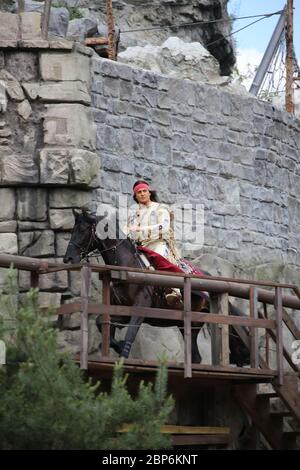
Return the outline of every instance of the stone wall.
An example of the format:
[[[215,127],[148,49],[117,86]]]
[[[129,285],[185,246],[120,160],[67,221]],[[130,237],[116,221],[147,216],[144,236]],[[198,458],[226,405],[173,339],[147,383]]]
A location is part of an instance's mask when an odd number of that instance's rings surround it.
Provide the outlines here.
[[[130,201],[132,184],[138,178],[148,179],[159,192],[162,200],[171,204],[177,202],[204,205],[204,246],[200,249],[187,242],[182,244],[183,253],[213,274],[300,283],[299,227],[300,223],[299,162],[299,121],[263,102],[225,92],[220,88],[167,77],[100,58],[89,49],[64,41],[42,41],[38,27],[35,39],[23,38],[23,25],[36,19],[27,15],[27,20],[15,22],[15,15],[5,14],[5,21],[1,22],[2,33],[6,24],[9,32],[0,36],[0,189],[2,205],[0,213],[0,251],[15,254],[61,260],[65,252],[73,222],[72,208],[87,206],[97,209],[101,204],[117,204],[118,195],[127,195]],[[80,294],[79,277],[61,273],[47,276],[41,281],[42,305],[58,304]],[[151,336],[148,331],[149,350],[136,344],[134,355],[155,359]],[[175,358],[182,356],[180,333],[176,340],[167,341],[170,355]],[[27,290],[30,278],[23,274],[19,276],[21,290]],[[70,330],[79,328],[78,317],[64,323]],[[95,277],[93,293],[98,297],[99,283]],[[93,343],[98,341],[96,334]]]
[[[298,159],[300,142],[300,121],[254,98],[224,92],[219,88],[170,78],[102,59],[92,58],[93,67],[92,104],[96,108],[95,119],[97,127],[97,151],[102,159],[102,187],[94,193],[98,202],[111,203],[114,194],[123,193],[130,194],[133,181],[138,177],[149,179],[161,195],[161,199],[169,203],[181,201],[194,204],[203,203],[205,208],[205,228],[204,249],[199,252],[192,250],[187,253],[193,256],[206,254],[218,257],[238,268],[272,263],[293,266],[296,270],[300,265],[299,243],[300,211],[300,168]]]
[[[8,13],[0,13],[0,195],[1,199],[0,222],[0,252],[62,261],[74,222],[72,208],[89,205],[91,190],[99,186],[100,162],[95,150],[96,132],[91,105],[90,49],[60,39],[45,41],[41,38],[40,13],[25,13],[20,16]],[[41,290],[40,301],[42,306],[57,305],[69,298],[80,294],[80,285],[75,275],[62,272],[41,277],[40,286]],[[29,275],[23,272],[19,274],[20,289],[26,291],[29,286]],[[0,275],[2,285],[6,272],[3,268]]]

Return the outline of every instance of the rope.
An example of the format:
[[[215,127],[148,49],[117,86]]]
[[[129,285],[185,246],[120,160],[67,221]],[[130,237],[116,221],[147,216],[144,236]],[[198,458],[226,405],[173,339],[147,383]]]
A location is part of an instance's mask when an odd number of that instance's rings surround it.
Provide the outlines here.
[[[181,27],[210,24],[221,22],[232,22],[238,20],[248,19],[253,18],[260,18],[262,19],[270,17],[274,15],[280,15],[283,10],[280,11],[258,15],[245,16],[241,17],[234,17],[226,19],[222,18],[220,19],[201,21],[189,23],[181,23],[170,25],[159,25],[147,28],[141,29],[128,30],[120,31],[120,34],[124,34],[136,32],[140,32],[157,30],[164,29],[170,29],[178,27]]]

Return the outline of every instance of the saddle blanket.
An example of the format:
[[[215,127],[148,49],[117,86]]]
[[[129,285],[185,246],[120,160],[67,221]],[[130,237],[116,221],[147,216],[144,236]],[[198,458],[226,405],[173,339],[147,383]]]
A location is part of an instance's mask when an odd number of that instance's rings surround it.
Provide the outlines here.
[[[198,276],[204,276],[207,274],[197,267],[192,265],[188,260],[182,259],[179,260],[180,267],[172,263],[161,255],[153,251],[146,247],[140,245],[136,248],[145,255],[153,267],[157,270],[163,271],[174,272],[178,273],[183,272],[187,274],[194,274]],[[208,292],[201,292],[205,298],[209,298]]]

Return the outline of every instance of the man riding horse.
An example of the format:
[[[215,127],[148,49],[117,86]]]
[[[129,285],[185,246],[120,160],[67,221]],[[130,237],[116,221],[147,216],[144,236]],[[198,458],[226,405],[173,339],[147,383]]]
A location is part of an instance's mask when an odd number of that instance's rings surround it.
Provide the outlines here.
[[[106,264],[142,268],[146,268],[139,255],[140,250],[146,251],[149,258],[154,260],[155,269],[166,269],[171,271],[182,272],[180,268],[158,253],[151,250],[146,246],[140,246],[138,251],[134,242],[129,238],[122,236],[118,238],[101,237],[97,236],[96,226],[103,219],[87,212],[78,213],[74,210],[75,224],[70,241],[63,262],[78,262],[86,257],[95,250],[102,256]],[[112,303],[122,305],[149,307],[166,308],[165,299],[162,295],[162,289],[151,286],[144,286],[135,284],[125,285],[119,282],[112,282]],[[122,357],[128,357],[131,348],[139,328],[143,321],[156,326],[171,326],[170,322],[163,319],[145,319],[139,316],[131,316],[124,343],[114,340],[115,325],[111,322],[111,345]],[[249,362],[249,354],[239,337],[231,332],[230,337],[231,360],[239,365],[242,365]],[[192,327],[192,362],[197,363],[201,362],[201,358],[197,344],[198,329]],[[192,297],[192,311],[200,311],[203,307],[203,293],[196,292]],[[233,315],[240,315],[236,308],[230,304],[230,310]],[[172,321],[172,325],[182,326],[182,321]],[[98,317],[97,326],[101,332],[101,321]],[[120,317],[118,323],[124,322],[124,317]],[[202,327],[197,322],[194,327]],[[186,266],[192,269],[187,262]]]

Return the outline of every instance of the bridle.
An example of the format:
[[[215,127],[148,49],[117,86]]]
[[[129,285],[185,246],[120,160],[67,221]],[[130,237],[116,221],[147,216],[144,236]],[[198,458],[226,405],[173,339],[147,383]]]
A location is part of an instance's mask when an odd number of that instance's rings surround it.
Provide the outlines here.
[[[99,249],[98,244],[99,239],[96,233],[96,227],[97,223],[91,223],[91,234],[86,248],[83,249],[81,245],[73,241],[70,241],[70,244],[80,250],[80,254],[81,260],[86,260],[88,261],[90,257],[97,257],[102,254],[106,252],[113,251],[115,254],[115,259],[114,264],[117,265],[117,250],[127,238],[122,239],[114,245],[110,247],[102,249],[103,250]],[[90,248],[96,243],[97,248],[93,250]]]

